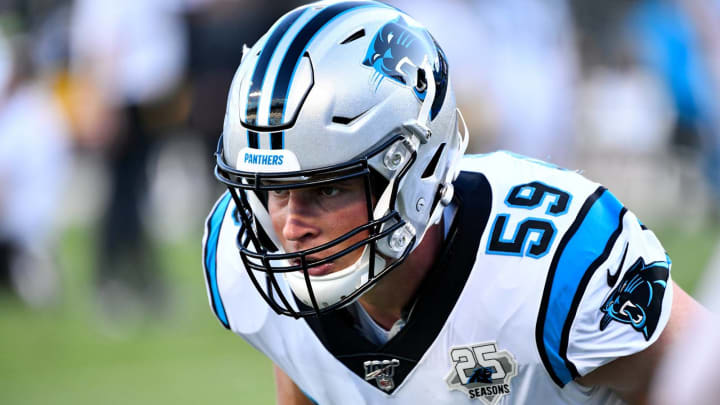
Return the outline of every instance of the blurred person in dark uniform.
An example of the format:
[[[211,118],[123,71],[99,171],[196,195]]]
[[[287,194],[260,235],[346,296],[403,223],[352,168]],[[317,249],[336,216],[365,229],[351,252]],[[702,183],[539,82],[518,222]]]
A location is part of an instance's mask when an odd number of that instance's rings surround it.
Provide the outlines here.
[[[191,98],[191,105],[189,117],[189,126],[203,137],[209,150],[214,151],[217,145],[217,136],[221,132],[227,92],[245,43],[249,45],[257,41],[269,25],[273,22],[286,10],[301,4],[301,0],[283,0],[273,2],[273,8],[260,1],[204,0],[190,0],[186,15],[189,42],[188,75]]]
[[[87,79],[95,89],[98,100],[105,107],[98,109],[106,120],[92,128],[96,133],[86,136],[102,139],[105,145],[109,175],[110,193],[101,226],[96,280],[105,311],[110,315],[124,315],[126,303],[139,300],[148,310],[162,310],[165,297],[161,270],[153,255],[152,245],[143,222],[144,206],[148,184],[147,172],[148,161],[160,135],[177,123],[174,111],[183,77],[186,58],[185,33],[181,18],[182,2],[174,0],[148,2],[140,0],[118,2],[112,1],[79,0],[74,3],[71,34],[73,74]]]

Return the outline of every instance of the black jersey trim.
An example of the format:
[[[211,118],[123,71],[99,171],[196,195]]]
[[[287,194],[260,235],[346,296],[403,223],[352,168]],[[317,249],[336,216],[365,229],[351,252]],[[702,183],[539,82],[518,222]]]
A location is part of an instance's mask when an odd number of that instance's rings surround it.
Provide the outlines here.
[[[483,174],[462,172],[455,183],[456,199],[458,210],[439,256],[419,289],[412,312],[404,328],[384,345],[376,345],[364,338],[355,328],[354,318],[348,310],[338,310],[321,317],[308,317],[304,319],[327,350],[360,378],[365,381],[364,361],[399,359],[401,364],[394,370],[395,389],[380,392],[392,395],[418,363],[441,331],[465,286],[475,262],[481,238],[486,228],[490,212],[492,199],[490,185]],[[366,382],[375,387],[375,379]],[[296,299],[299,306],[303,305]]]

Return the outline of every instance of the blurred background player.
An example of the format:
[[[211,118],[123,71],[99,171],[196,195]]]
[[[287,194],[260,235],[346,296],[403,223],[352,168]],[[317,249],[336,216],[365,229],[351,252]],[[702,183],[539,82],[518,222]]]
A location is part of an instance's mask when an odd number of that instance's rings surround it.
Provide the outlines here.
[[[470,151],[505,149],[531,157],[551,161],[562,166],[573,166],[577,152],[577,140],[574,136],[574,117],[578,112],[578,93],[575,87],[580,69],[570,4],[564,0],[549,2],[541,0],[512,0],[497,2],[455,0],[445,1],[441,7],[430,1],[401,1],[390,1],[390,3],[410,13],[427,27],[442,45],[451,62],[456,83],[464,83],[456,89],[461,105],[466,106],[468,122],[474,133],[469,146]],[[469,51],[469,40],[473,45]]]
[[[102,125],[92,128],[87,138],[101,140],[108,167],[109,193],[101,224],[101,241],[97,266],[97,283],[101,300],[110,314],[132,307],[128,302],[139,301],[141,307],[161,311],[168,306],[162,261],[156,259],[156,240],[171,240],[188,232],[194,207],[203,204],[208,184],[196,175],[210,164],[204,157],[215,148],[214,139],[221,130],[224,94],[232,76],[242,44],[237,38],[258,38],[262,26],[276,17],[276,11],[255,5],[228,1],[181,1],[177,0],[116,2],[76,0],[73,5],[71,32],[73,76],[86,79],[97,96]],[[277,2],[279,7],[287,2]]]
[[[73,5],[71,38],[72,48],[73,75],[89,79],[110,118],[100,129],[107,140],[106,156],[108,160],[109,190],[106,209],[102,220],[96,281],[104,308],[109,315],[122,314],[129,301],[142,300],[146,309],[162,311],[166,297],[161,266],[154,254],[153,244],[143,220],[143,205],[147,203],[149,163],[160,137],[179,122],[177,111],[182,100],[179,91],[183,76],[187,51],[185,33],[182,24],[180,3],[176,1],[90,1],[78,0]]]
[[[60,282],[54,253],[57,208],[65,182],[70,156],[69,128],[53,90],[41,58],[30,45],[32,40],[24,31],[24,21],[16,14],[10,14],[0,21],[0,282],[5,286],[12,286],[16,293],[28,303],[37,306],[49,305],[56,297]]]

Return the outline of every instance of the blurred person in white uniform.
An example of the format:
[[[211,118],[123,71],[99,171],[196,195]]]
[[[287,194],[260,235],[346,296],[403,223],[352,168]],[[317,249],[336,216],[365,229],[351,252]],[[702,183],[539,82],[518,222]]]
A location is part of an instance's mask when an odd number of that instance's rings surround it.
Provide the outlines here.
[[[35,78],[29,56],[23,52],[28,48],[25,37],[18,35],[4,36],[0,30],[0,278],[28,303],[38,305],[47,304],[57,294],[58,276],[53,264],[54,228],[59,196],[62,190],[70,155],[69,141],[67,124],[47,83]]]
[[[578,74],[578,60],[570,11],[565,0],[549,2],[538,0],[507,0],[494,2],[470,0],[443,1],[441,8],[435,1],[394,0],[389,2],[415,16],[426,25],[446,51],[449,65],[462,85],[457,89],[459,101],[472,111],[468,119],[474,136],[469,145],[469,152],[491,149],[505,149],[531,157],[545,160],[568,167],[573,166],[574,145],[573,136],[575,93],[574,85]]]

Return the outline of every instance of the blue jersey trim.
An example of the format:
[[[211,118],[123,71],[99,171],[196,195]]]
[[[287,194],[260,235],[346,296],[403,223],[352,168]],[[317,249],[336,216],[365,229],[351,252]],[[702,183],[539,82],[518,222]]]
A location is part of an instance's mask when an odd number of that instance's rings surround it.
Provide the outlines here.
[[[563,386],[578,376],[575,366],[566,358],[567,341],[572,321],[589,279],[600,264],[606,260],[622,229],[622,217],[626,211],[620,202],[609,192],[601,187],[587,202],[561,242],[553,260],[546,284],[538,320],[538,343],[544,362],[555,382]]]
[[[301,392],[305,395],[305,397],[309,400],[315,405],[319,405],[317,401],[313,400],[315,399],[313,398],[304,391],[301,388]]]
[[[211,295],[211,301],[213,310],[220,321],[226,328],[230,329],[230,327],[219,290],[217,280],[217,252],[220,233],[225,215],[231,199],[231,195],[227,191],[217,204],[207,222],[207,233],[208,235],[204,249],[204,264],[207,280]]]

